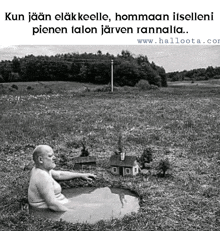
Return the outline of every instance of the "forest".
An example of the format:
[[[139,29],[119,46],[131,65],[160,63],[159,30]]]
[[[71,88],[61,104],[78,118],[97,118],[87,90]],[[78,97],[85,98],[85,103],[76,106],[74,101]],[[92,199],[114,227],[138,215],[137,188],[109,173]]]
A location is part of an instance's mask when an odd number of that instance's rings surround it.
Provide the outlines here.
[[[115,56],[108,53],[104,54],[99,50],[96,54],[90,53],[82,53],[84,54],[75,53],[59,54],[52,56],[39,56],[29,55],[21,58],[15,57],[11,60],[5,60],[0,62],[0,82],[11,82],[44,81],[71,81],[84,82],[98,84],[108,84],[111,80],[111,62],[113,62],[114,86],[134,86],[142,79],[147,80],[151,84],[160,87],[166,87],[167,85],[166,73],[163,67],[158,66],[153,62],[150,63],[147,56],[140,55],[136,57],[126,50],[122,50],[121,53]]]
[[[209,66],[206,68],[200,68],[187,71],[188,70],[172,72],[166,74],[169,81],[180,81],[189,80],[193,82],[196,81],[214,79],[220,79],[220,67],[215,67]]]
[[[11,60],[5,60],[0,62],[0,82],[18,82],[41,81],[71,81],[98,84],[109,84],[111,80],[111,63],[113,60],[113,64],[114,86],[134,86],[142,79],[147,80],[151,85],[155,85],[159,87],[167,87],[167,81],[196,81],[212,79],[220,79],[220,67],[215,67],[209,66],[206,68],[200,68],[196,69],[171,72],[167,73],[163,67],[157,65],[153,62],[149,62],[148,57],[141,55],[135,56],[126,50],[122,50],[121,53],[115,56],[108,53],[103,54],[99,49],[96,54],[92,53],[81,53],[83,54],[75,53],[59,54],[52,56],[39,56],[29,55],[21,58],[15,57]]]

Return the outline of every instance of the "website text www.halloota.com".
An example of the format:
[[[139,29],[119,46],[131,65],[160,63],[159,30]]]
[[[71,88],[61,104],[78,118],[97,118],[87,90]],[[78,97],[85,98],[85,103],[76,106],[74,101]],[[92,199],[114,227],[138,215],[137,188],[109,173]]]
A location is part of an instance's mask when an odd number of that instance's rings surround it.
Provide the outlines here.
[[[163,38],[159,37],[158,39],[137,39],[137,42],[140,44],[144,44],[148,45],[153,44],[165,44],[163,45],[170,44],[198,44],[196,45],[203,44],[220,44],[220,38],[218,39],[206,39],[206,40],[190,38],[192,39],[184,39],[176,37],[172,37],[168,39],[169,38]]]

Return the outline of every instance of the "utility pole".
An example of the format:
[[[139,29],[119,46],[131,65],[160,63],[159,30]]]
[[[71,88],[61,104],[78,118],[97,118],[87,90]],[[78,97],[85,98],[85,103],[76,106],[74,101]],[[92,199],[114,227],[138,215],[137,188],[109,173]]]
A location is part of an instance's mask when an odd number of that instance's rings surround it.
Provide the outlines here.
[[[111,92],[113,92],[113,60],[111,60]]]

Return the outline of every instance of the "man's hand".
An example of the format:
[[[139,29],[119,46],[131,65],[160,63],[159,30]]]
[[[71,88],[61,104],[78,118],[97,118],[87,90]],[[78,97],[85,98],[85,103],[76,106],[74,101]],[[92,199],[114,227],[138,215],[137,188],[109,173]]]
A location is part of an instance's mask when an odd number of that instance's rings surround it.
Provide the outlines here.
[[[89,174],[86,173],[82,175],[82,179],[86,180],[90,182],[96,179],[97,176],[93,174],[87,173]]]

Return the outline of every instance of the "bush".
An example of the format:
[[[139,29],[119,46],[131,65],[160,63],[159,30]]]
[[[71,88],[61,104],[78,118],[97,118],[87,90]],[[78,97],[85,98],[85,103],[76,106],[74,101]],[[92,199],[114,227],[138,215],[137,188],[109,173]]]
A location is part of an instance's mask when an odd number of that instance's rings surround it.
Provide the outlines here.
[[[84,142],[83,141],[81,142],[82,146],[81,153],[80,157],[86,157],[90,155],[90,154],[87,148],[86,147]]]
[[[171,168],[170,163],[168,158],[164,159],[160,160],[160,161],[157,167],[156,166],[156,170],[158,170],[158,175],[162,177],[165,177],[165,175],[168,169],[169,170]]]
[[[17,90],[18,90],[18,86],[14,84],[10,87]]]
[[[151,85],[149,84],[147,80],[142,79],[140,80],[139,81],[136,85],[136,88],[137,86],[139,90],[150,90],[151,89]]]
[[[118,146],[116,151],[115,152],[116,155],[121,155],[119,154],[123,153],[123,149],[122,138],[122,133],[120,132],[119,134],[117,146]]]
[[[135,86],[140,90],[144,90],[142,91],[147,90],[156,90],[160,88],[158,86],[153,84],[149,84],[147,80],[141,79]]]
[[[146,147],[148,148],[145,148],[139,160],[139,162],[142,168],[145,168],[147,164],[148,164],[153,161],[153,151],[151,147]]]
[[[30,86],[29,87],[28,85],[27,90],[33,90],[34,88]]]

